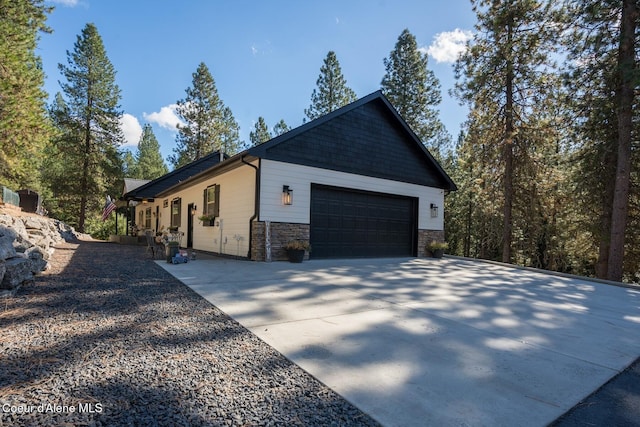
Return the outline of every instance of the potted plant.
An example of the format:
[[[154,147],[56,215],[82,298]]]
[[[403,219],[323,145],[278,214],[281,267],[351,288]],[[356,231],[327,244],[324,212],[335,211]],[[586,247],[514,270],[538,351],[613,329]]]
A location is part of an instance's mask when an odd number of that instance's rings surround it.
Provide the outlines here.
[[[215,224],[215,216],[211,215],[202,215],[198,217],[198,221],[199,220],[202,222],[203,226],[214,226]]]
[[[302,240],[292,240],[287,243],[284,247],[289,261],[295,263],[301,263],[304,258],[305,252],[311,252],[311,247],[308,241]]]
[[[441,242],[434,240],[432,241],[426,245],[426,250],[431,253],[432,257],[435,258],[442,258],[444,251],[448,248],[448,244],[445,242]]]
[[[167,263],[172,263],[172,258],[178,253],[179,249],[179,242],[177,241],[168,241],[165,246],[166,250],[165,255],[166,253],[166,259]]]

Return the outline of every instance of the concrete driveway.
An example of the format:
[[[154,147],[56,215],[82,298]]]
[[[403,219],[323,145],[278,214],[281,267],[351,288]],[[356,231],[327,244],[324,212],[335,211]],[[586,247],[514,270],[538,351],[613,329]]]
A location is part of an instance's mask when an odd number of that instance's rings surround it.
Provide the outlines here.
[[[307,261],[300,265],[283,262],[263,263],[208,258],[180,265],[158,264],[328,386],[386,426],[435,425],[547,425],[640,357],[640,291],[582,280],[570,279],[477,261],[458,259],[386,259]]]

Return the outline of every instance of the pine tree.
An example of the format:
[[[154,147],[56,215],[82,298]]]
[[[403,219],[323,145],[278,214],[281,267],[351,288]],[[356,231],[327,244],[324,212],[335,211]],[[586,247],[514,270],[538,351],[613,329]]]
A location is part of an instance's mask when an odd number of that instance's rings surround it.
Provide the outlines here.
[[[445,227],[446,235],[453,253],[485,259],[499,259],[501,247],[501,238],[502,214],[499,203],[494,202],[501,200],[501,193],[499,171],[495,166],[500,156],[499,148],[490,142],[499,137],[499,132],[486,118],[497,111],[498,107],[494,102],[487,100],[482,111],[472,110],[465,125],[466,131],[459,139],[455,152],[447,170],[460,189],[445,199]]]
[[[58,92],[49,108],[49,115],[55,131],[50,144],[44,148],[42,179],[46,186],[46,190],[49,194],[46,200],[46,207],[50,215],[73,226],[78,227],[78,213],[80,209],[80,198],[76,196],[77,186],[80,181],[82,170],[75,162],[81,158],[82,143],[79,122],[72,119],[71,112],[62,95]]]
[[[273,127],[273,133],[277,136],[281,135],[291,130],[291,129],[286,123],[283,118]]]
[[[266,123],[263,117],[260,116],[254,127],[254,131],[250,131],[250,141],[253,146],[261,144],[271,139],[272,136]]]
[[[436,107],[442,100],[439,81],[428,67],[428,56],[419,52],[415,36],[406,28],[399,37],[388,58],[383,59],[386,71],[381,83],[381,87],[384,94],[425,145],[436,153],[449,137],[438,116]]]
[[[40,32],[50,32],[45,25],[47,14],[51,11],[51,7],[45,7],[42,0],[0,0],[0,180],[2,184],[15,189],[25,187],[38,188],[39,167],[42,152],[50,136],[51,129],[47,120],[46,95],[42,88],[44,79],[40,58],[35,54]]]
[[[152,180],[168,173],[168,169],[164,161],[160,152],[160,145],[156,137],[150,124],[143,125],[143,132],[137,147],[137,151],[135,157],[135,171],[134,178]]]
[[[320,74],[316,82],[317,88],[314,89],[311,96],[311,104],[309,108],[305,110],[305,114],[309,120],[313,120],[340,108],[345,105],[355,101],[357,97],[354,91],[348,87],[335,52],[329,51],[320,70]]]
[[[570,21],[575,22],[567,42],[570,56],[568,85],[573,94],[576,132],[581,143],[576,153],[578,164],[575,180],[578,193],[581,197],[577,200],[586,212],[591,212],[598,220],[599,226],[595,229],[585,226],[592,231],[598,254],[595,270],[596,276],[613,280],[622,280],[625,248],[627,252],[635,250],[631,243],[634,233],[627,229],[627,221],[633,219],[629,201],[634,198],[633,189],[633,160],[638,158],[631,148],[633,139],[637,140],[638,117],[635,93],[640,76],[637,62],[639,5],[633,0],[614,1],[595,1],[572,2]]]
[[[122,172],[121,159],[118,147],[123,143],[123,137],[119,122],[122,113],[119,109],[120,91],[115,82],[115,69],[108,58],[101,38],[95,25],[88,23],[77,38],[73,52],[67,51],[67,65],[59,64],[59,68],[66,82],[61,82],[62,89],[67,98],[64,107],[58,108],[56,114],[63,115],[56,120],[62,128],[61,134],[64,139],[57,141],[64,164],[79,178],[70,183],[73,187],[72,196],[64,196],[77,198],[77,226],[80,231],[85,231],[85,222],[90,214],[98,215],[101,210],[105,195],[109,192],[113,194]],[[53,190],[60,196],[58,189]]]
[[[175,154],[170,156],[170,160],[176,168],[194,161],[217,150],[221,150],[228,154],[235,154],[240,148],[241,144],[239,140],[239,127],[230,109],[224,105],[218,94],[215,82],[208,68],[204,63],[200,63],[196,71],[192,75],[192,86],[186,89],[186,98],[178,101],[176,113],[186,124],[178,126],[177,145],[173,150]]]
[[[607,279],[617,281],[622,281],[623,275],[623,269],[625,234],[629,209],[629,197],[631,181],[631,163],[634,115],[633,113],[637,89],[640,84],[640,76],[638,69],[636,33],[640,16],[640,6],[636,0],[623,0],[622,4],[616,72],[617,82],[615,94],[617,111],[617,126],[618,134],[617,145],[616,176],[614,188],[614,192],[608,273]]]
[[[123,155],[123,176],[129,178],[138,178],[136,160],[134,156],[130,151],[126,150]]]
[[[558,38],[557,26],[548,24],[554,20],[553,4],[535,0],[472,0],[473,8],[478,17],[477,32],[469,48],[456,63],[456,77],[463,80],[456,84],[456,94],[470,105],[475,114],[474,118],[488,138],[483,140],[493,145],[489,150],[499,150],[491,157],[496,163],[491,166],[501,171],[499,178],[502,186],[502,262],[511,262],[514,240],[514,206],[519,209],[521,187],[517,187],[519,179],[527,170],[534,175],[538,172],[528,170],[535,166],[532,154],[542,151],[540,145],[553,141],[553,132],[542,135],[549,127],[536,120],[541,115],[550,116],[543,108],[551,105],[552,93],[555,86],[552,82],[552,70],[547,69],[547,64],[551,64],[550,55]]]

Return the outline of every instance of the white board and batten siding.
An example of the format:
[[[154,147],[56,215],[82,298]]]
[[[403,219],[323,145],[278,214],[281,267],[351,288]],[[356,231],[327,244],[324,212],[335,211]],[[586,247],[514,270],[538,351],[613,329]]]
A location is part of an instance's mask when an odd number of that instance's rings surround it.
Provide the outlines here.
[[[358,175],[263,159],[261,163],[260,221],[267,221],[310,224],[311,184],[317,184],[418,198],[418,228],[429,230],[444,230],[444,190],[440,189],[413,184]],[[293,192],[293,205],[284,206],[282,202],[282,185],[289,185]],[[432,218],[430,208],[432,203],[438,207],[438,214],[437,218]]]
[[[249,220],[254,213],[255,195],[255,170],[248,166],[243,166],[211,178],[165,197],[155,200],[160,206],[162,222],[166,229],[170,223],[171,201],[177,197],[181,198],[181,224],[179,230],[185,232],[181,245],[186,246],[187,233],[188,205],[194,203],[197,207],[197,212],[194,217],[193,238],[193,249],[246,257],[248,252],[250,233]],[[220,185],[219,216],[216,220],[216,226],[204,226],[198,218],[203,215],[203,193],[206,188],[215,184]],[[163,209],[162,204],[164,199],[168,199],[168,207]]]

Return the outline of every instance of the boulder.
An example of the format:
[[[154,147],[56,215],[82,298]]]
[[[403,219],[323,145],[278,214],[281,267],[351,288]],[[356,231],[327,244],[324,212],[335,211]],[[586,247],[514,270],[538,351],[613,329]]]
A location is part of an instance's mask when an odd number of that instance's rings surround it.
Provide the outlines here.
[[[5,260],[4,265],[6,269],[4,276],[0,284],[0,289],[9,290],[14,290],[20,287],[24,283],[33,280],[32,263],[28,258],[16,257]]]
[[[15,247],[16,252],[21,253],[23,253],[27,250],[35,245],[33,242],[26,238],[21,235],[19,235],[13,243],[14,249]]]
[[[38,246],[33,247],[28,249],[25,253],[26,257],[31,261],[32,265],[31,270],[33,274],[36,274],[47,269],[48,265],[49,253]]]
[[[34,246],[38,246],[46,250],[54,246],[54,241],[50,236],[38,233],[39,234],[33,234],[29,233],[28,240],[34,244]]]
[[[39,230],[43,228],[43,224],[40,218],[35,217],[31,216],[27,216],[22,218],[22,222],[23,222],[25,227],[27,230],[32,229],[34,229]]]
[[[11,216],[5,213],[0,213],[0,224],[4,225],[9,226],[13,225],[14,218]]]
[[[28,229],[26,230],[29,237],[34,238],[40,238],[48,235],[49,234],[48,229],[45,229],[42,228],[38,229]]]
[[[5,261],[4,260],[0,260],[0,283],[2,282],[6,271]]]
[[[24,222],[19,218],[14,218],[11,227],[15,230],[18,235],[26,236],[27,235],[27,231],[24,225]]]
[[[0,296],[13,295],[23,283],[33,280],[33,275],[45,270],[48,266],[48,262],[54,250],[54,246],[61,241],[77,241],[78,235],[73,228],[60,221],[34,215],[21,215],[16,217],[4,212],[0,214]]]
[[[56,227],[56,233],[64,240],[68,242],[74,242],[78,240],[78,234],[74,228],[58,220],[53,220]]]
[[[9,237],[13,239],[15,239],[21,234],[10,224],[0,223],[0,236],[5,236]]]
[[[14,239],[9,235],[4,235],[0,237],[0,260],[7,259],[11,258],[16,256],[16,251],[13,245]]]

